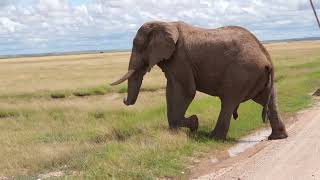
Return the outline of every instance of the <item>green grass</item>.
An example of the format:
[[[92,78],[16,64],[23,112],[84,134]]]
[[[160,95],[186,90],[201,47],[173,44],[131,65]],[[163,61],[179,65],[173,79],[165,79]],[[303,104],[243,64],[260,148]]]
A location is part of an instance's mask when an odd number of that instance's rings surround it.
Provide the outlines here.
[[[19,112],[11,110],[0,110],[0,118],[7,118],[19,116]]]
[[[71,90],[73,89],[67,90],[59,90],[51,91],[47,90],[39,91],[31,93],[24,93],[12,94],[0,95],[0,99],[11,99],[17,100],[21,99],[30,100],[37,98],[44,98],[61,99],[68,98],[73,96],[80,97],[93,96],[110,94],[115,93],[127,93],[127,89],[128,89],[126,84],[123,84],[123,85],[112,87],[108,85],[101,85],[93,87],[82,88]],[[155,86],[153,87],[145,87],[141,88],[140,92],[153,92],[155,91],[164,89],[166,87],[159,86]]]
[[[61,170],[69,174],[73,171],[80,172],[82,179],[146,179],[167,178],[171,177],[183,179],[187,178],[190,173],[189,167],[192,163],[192,158],[197,158],[199,154],[208,153],[213,156],[234,144],[239,138],[267,125],[262,123],[261,116],[262,107],[251,101],[241,104],[239,111],[239,119],[232,121],[227,141],[215,141],[209,138],[209,133],[213,129],[219,113],[220,105],[219,99],[199,94],[188,109],[187,116],[195,114],[199,117],[200,123],[199,130],[195,133],[190,133],[186,128],[176,132],[168,130],[165,99],[163,84],[145,84],[136,105],[132,107],[123,106],[121,100],[124,94],[127,90],[126,85],[115,87],[104,85],[62,90],[35,91],[31,93],[24,93],[0,95],[0,129],[0,158],[0,176],[14,177],[23,179],[36,178],[39,174]],[[293,58],[288,51],[283,50],[275,57],[276,73],[276,85],[278,93],[278,102],[282,117],[286,118],[296,112],[313,104],[313,100],[310,94],[320,87],[320,54],[315,52],[304,53],[301,49]],[[78,98],[78,96],[89,96],[86,98]]]
[[[70,93],[65,91],[66,92],[60,91],[62,92],[54,92],[50,93],[50,97],[54,99],[61,99],[65,98],[70,97],[71,94]]]

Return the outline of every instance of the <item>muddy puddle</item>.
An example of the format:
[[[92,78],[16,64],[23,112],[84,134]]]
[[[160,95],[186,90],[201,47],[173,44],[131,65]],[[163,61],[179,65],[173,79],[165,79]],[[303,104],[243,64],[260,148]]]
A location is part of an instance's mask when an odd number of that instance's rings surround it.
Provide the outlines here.
[[[232,147],[229,150],[228,148],[228,153],[230,157],[234,157],[247,150],[253,147],[262,141],[267,140],[267,138],[271,133],[271,129],[262,129],[252,134],[240,139],[237,144]]]

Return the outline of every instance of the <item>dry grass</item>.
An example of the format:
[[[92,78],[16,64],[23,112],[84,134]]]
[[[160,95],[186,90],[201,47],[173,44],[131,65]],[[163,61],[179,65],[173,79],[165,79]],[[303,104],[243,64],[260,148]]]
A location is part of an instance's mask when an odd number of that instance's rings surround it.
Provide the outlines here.
[[[67,56],[59,56],[32,58],[4,59],[0,60],[0,94],[2,95],[29,94],[41,91],[74,90],[74,89],[96,87],[96,86],[107,85],[127,72],[127,66],[130,53],[107,53],[105,54],[75,55]],[[148,76],[147,76],[145,81],[146,87],[156,87],[160,85],[164,85],[164,78],[159,74],[163,73],[157,68]]]
[[[164,86],[165,79],[160,70],[156,68],[146,76],[143,87],[147,89],[154,89],[158,91],[145,91],[140,94],[137,104],[132,107],[127,107],[122,104],[122,98],[126,95],[114,92],[125,91],[125,85],[116,90],[103,90],[103,95],[94,95],[98,88],[110,88],[106,85],[126,72],[130,53],[110,53],[106,54],[77,55],[31,58],[6,59],[0,60],[0,129],[0,158],[0,176],[14,176],[18,178],[33,178],[42,173],[61,170],[65,172],[77,171],[81,173],[84,178],[95,179],[99,178],[104,179],[112,178],[123,179],[153,179],[157,177],[186,177],[188,173],[187,166],[191,163],[189,158],[200,152],[211,152],[217,149],[224,149],[234,143],[236,139],[262,126],[260,115],[261,107],[251,102],[241,105],[239,112],[239,120],[233,121],[229,134],[229,140],[223,143],[209,139],[207,134],[213,127],[219,111],[219,100],[215,99],[199,93],[188,111],[189,116],[194,113],[200,116],[200,126],[198,133],[191,135],[185,129],[175,134],[167,130]],[[300,109],[309,106],[313,100],[308,94],[320,85],[320,42],[279,43],[266,45],[274,59],[276,66],[280,108],[283,116],[288,116]],[[88,93],[92,96],[82,97],[74,96],[75,93]],[[68,95],[64,98],[52,99],[52,95],[60,96]]]

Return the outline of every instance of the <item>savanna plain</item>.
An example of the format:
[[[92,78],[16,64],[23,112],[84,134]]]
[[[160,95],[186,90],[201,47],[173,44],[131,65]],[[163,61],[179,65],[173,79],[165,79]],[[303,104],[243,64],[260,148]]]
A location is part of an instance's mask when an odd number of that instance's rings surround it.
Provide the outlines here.
[[[28,58],[0,59],[0,178],[30,179],[42,177],[51,172],[61,172],[65,175],[61,179],[127,179],[188,178],[192,167],[196,165],[195,159],[204,157],[208,155],[214,156],[236,143],[238,139],[261,128],[270,125],[261,123],[261,106],[251,101],[241,104],[239,111],[239,117],[236,121],[232,120],[227,141],[216,141],[209,138],[209,133],[214,127],[220,108],[219,99],[198,93],[188,110],[187,115],[198,114],[200,125],[198,132],[190,133],[186,128],[174,133],[168,129],[166,114],[165,91],[166,81],[163,74],[159,68],[155,68],[146,76],[136,105],[129,107],[123,105],[122,100],[127,90],[126,84],[114,87],[107,85],[126,73],[130,54],[125,52],[108,53]],[[276,86],[278,94],[278,103],[282,118],[286,121],[298,111],[311,106],[314,102],[312,94],[320,85],[320,41],[307,41],[303,42],[278,43],[265,45],[272,56],[276,72]]]

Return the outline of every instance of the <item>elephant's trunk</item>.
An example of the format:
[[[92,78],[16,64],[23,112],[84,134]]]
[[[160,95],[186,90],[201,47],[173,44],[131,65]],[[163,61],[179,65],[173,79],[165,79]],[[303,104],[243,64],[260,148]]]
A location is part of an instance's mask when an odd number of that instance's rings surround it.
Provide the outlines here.
[[[128,80],[128,93],[127,98],[123,99],[124,104],[129,105],[127,106],[135,104],[136,101],[139,94],[140,88],[142,84],[143,76],[144,76],[146,72],[146,68],[144,63],[143,62],[141,57],[136,53],[135,48],[134,46],[132,52],[130,59],[128,73],[123,76],[123,77],[111,84],[112,85],[117,85],[127,80]]]
[[[135,104],[136,101],[140,91],[141,83],[142,85],[143,75],[139,74],[139,75],[132,77],[131,76],[128,80],[128,93],[127,98],[124,99],[124,104],[128,105],[127,106]]]

